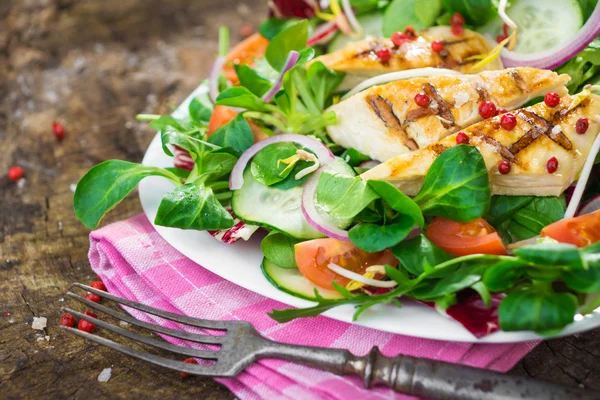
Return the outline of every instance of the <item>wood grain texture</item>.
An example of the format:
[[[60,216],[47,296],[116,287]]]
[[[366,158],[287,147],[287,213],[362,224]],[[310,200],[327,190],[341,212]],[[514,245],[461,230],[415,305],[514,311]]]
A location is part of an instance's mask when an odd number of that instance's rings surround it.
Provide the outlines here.
[[[133,119],[137,112],[166,113],[179,103],[207,74],[217,47],[218,25],[225,24],[232,28],[232,40],[237,42],[242,25],[250,23],[255,26],[266,13],[266,0],[2,0],[0,5],[0,202],[0,397],[7,399],[28,398],[138,398],[151,399],[180,398],[230,399],[234,396],[213,380],[197,378],[181,379],[178,374],[138,362],[66,334],[59,329],[60,307],[73,304],[63,300],[71,282],[78,281],[88,283],[94,279],[87,260],[88,230],[77,221],[72,211],[72,186],[94,164],[112,157],[139,162],[155,132]],[[600,333],[595,331],[567,338],[549,341],[537,347],[511,373],[600,389]],[[137,197],[131,196],[104,220],[103,225],[142,212]],[[20,186],[9,181],[5,173],[12,164],[25,168],[26,179]],[[60,143],[53,137],[51,126],[56,119],[64,124],[67,136]],[[45,331],[32,330],[31,323],[34,316],[48,317],[48,326]],[[112,377],[108,383],[98,383],[97,378],[102,369],[112,367]]]

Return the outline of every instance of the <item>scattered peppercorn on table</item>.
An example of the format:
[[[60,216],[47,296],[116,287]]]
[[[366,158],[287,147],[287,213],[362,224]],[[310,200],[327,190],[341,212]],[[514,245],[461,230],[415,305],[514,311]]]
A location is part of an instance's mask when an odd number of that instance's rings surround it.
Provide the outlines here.
[[[71,207],[74,185],[91,166],[106,159],[116,158],[139,162],[154,133],[146,124],[138,124],[133,117],[140,112],[165,113],[180,102],[208,73],[217,47],[218,26],[225,23],[231,28],[233,41],[251,33],[267,11],[267,0],[86,0],[27,1],[9,0],[0,4],[0,148],[4,150],[0,162],[0,260],[0,392],[3,398],[130,398],[138,396],[147,399],[181,398],[232,399],[233,395],[211,379],[189,378],[140,362],[74,337],[60,330],[64,294],[75,281],[90,283],[96,280],[87,261],[89,231],[75,218]],[[577,384],[600,390],[600,330],[542,343],[513,369],[512,374],[526,375],[566,384]],[[142,212],[138,199],[133,195],[102,222],[107,224]],[[66,317],[65,324],[75,324]]]

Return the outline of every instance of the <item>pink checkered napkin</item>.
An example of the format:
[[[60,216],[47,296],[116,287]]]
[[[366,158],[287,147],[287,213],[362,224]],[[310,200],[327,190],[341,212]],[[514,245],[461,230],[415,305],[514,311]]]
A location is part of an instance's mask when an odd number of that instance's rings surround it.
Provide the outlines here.
[[[400,354],[430,358],[501,371],[508,370],[535,346],[534,342],[511,344],[476,344],[435,341],[392,334],[350,324],[323,317],[295,320],[286,324],[279,324],[267,316],[267,312],[285,305],[242,288],[223,279],[186,258],[164,241],[143,214],[127,220],[110,225],[91,233],[90,261],[93,269],[104,282],[111,293],[158,308],[199,318],[250,321],[264,336],[277,341],[324,347],[345,348],[358,355],[367,354],[375,344],[388,356]],[[386,388],[364,389],[358,378],[344,377],[279,360],[261,360],[234,379],[217,379],[241,399],[410,399]],[[173,328],[194,331],[190,328],[128,308],[128,312],[138,319]],[[170,343],[185,344],[181,340],[165,337]]]

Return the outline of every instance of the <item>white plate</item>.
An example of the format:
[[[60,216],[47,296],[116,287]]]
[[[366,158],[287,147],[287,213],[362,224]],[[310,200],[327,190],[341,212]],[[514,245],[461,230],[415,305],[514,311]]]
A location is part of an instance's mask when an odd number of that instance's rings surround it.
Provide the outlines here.
[[[187,257],[212,272],[238,285],[272,299],[297,307],[306,307],[315,303],[294,297],[278,290],[265,279],[260,268],[262,257],[258,239],[254,238],[248,242],[240,241],[230,246],[218,241],[205,232],[178,229],[155,226],[158,233],[170,244]],[[407,303],[401,309],[391,305],[375,307],[365,313],[355,322],[351,322],[354,308],[348,305],[336,308],[324,314],[332,318],[388,332],[430,339],[453,341],[491,343],[516,342],[540,339],[538,335],[532,332],[499,332],[477,339],[459,323],[442,315],[430,308],[419,304]],[[143,208],[150,221],[154,221],[155,215],[163,195],[173,187],[170,182],[162,178],[151,177],[143,180],[138,187]],[[172,167],[172,159],[162,152],[159,134],[151,143],[143,160],[143,164],[163,167]],[[600,326],[600,313],[598,309],[593,315],[577,316],[576,321],[564,330],[560,335],[567,335],[591,329]],[[205,92],[205,87],[200,85],[180,106],[173,115],[181,118],[187,114],[187,107],[192,98]]]

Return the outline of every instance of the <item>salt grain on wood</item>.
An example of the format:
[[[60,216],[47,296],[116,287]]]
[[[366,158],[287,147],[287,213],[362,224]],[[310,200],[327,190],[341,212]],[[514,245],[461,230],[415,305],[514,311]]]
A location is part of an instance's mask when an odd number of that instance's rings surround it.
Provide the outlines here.
[[[97,379],[100,382],[104,382],[102,383],[109,382],[107,381],[111,378],[112,368],[106,368],[102,370]]]
[[[33,329],[42,330],[43,330],[46,328],[47,324],[47,318],[45,317],[34,317],[33,320],[32,325],[31,325]]]

